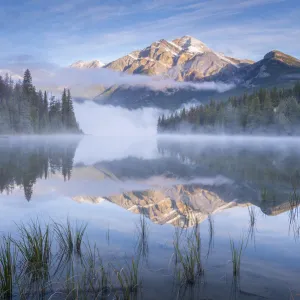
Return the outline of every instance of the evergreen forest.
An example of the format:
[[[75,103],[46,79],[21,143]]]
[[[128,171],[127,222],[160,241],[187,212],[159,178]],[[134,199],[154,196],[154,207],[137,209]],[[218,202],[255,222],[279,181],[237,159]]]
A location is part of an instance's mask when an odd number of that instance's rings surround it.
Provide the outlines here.
[[[64,89],[60,100],[53,96],[49,97],[47,92],[37,91],[32,82],[31,72],[27,69],[24,74],[23,81],[14,82],[8,75],[0,76],[0,134],[40,134],[63,133],[74,133],[72,134],[82,133],[77,122],[74,111],[72,98],[69,89]]]
[[[183,109],[169,115],[163,115],[159,117],[157,127],[158,133],[171,132],[214,133],[239,134],[262,134],[266,133],[284,135],[300,135],[300,81],[292,87],[288,88],[276,88],[268,89],[262,88],[250,94],[244,93],[243,95],[230,97],[226,102],[217,102],[212,99],[209,103],[193,107],[187,110]]]

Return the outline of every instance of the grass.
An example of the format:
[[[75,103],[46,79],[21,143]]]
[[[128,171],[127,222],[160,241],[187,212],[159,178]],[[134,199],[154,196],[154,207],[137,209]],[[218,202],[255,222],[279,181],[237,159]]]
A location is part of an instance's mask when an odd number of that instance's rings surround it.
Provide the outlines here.
[[[173,238],[174,255],[175,259],[175,264],[176,266],[179,261],[178,255],[178,251],[180,243],[181,236],[183,232],[183,228],[179,227],[175,227],[175,232]]]
[[[215,234],[214,225],[214,221],[210,213],[208,216],[208,224],[209,238],[209,242],[208,249],[206,257],[208,258],[213,248],[214,240],[214,232]]]
[[[243,238],[239,244],[240,245],[236,245],[234,241],[231,238],[230,241],[230,246],[232,258],[233,276],[237,278],[240,274],[241,259],[244,248],[244,242]]]
[[[256,211],[254,206],[249,207],[251,208],[248,207],[248,211],[250,219],[249,222],[250,222],[250,226],[253,227],[255,226],[256,220]]]
[[[104,294],[111,289],[111,281],[110,276],[104,265],[99,253],[99,251],[95,245],[92,249],[89,244],[87,247],[87,251],[84,262],[84,275],[83,277],[86,284],[89,288],[93,293],[95,297],[97,297]]]
[[[13,290],[13,280],[16,267],[15,263],[16,261],[15,252],[13,248],[12,250],[11,238],[9,237],[2,237],[2,241],[0,247],[0,299],[8,299],[12,298]]]
[[[87,224],[83,224],[78,227],[78,224],[76,224],[75,235],[74,240],[75,246],[75,250],[76,254],[81,255],[81,248],[84,234],[86,230],[87,226]]]
[[[249,223],[249,227],[247,236],[247,240],[246,244],[248,244],[249,240],[252,240],[254,243],[254,247],[255,245],[255,234],[256,228],[257,212],[254,206],[249,207],[248,205]]]
[[[182,284],[193,285],[195,284],[200,275],[204,274],[204,271],[201,260],[201,242],[199,228],[199,224],[197,221],[196,224],[193,228],[191,233],[187,237],[183,249],[180,246],[181,242],[181,235],[179,231],[175,231],[175,238],[173,242],[175,254],[175,263],[177,266],[176,273],[179,280]]]
[[[131,295],[137,293],[137,291],[139,284],[139,260],[135,261],[133,257],[131,263],[132,264],[125,264],[127,265],[119,270],[115,270],[116,275],[119,285],[120,285],[123,298],[121,299],[127,300],[131,299]]]
[[[142,256],[133,251],[133,256],[131,260],[126,260],[122,268],[116,268],[101,255],[99,248],[95,246],[91,247],[87,240],[83,242],[84,235],[86,230],[86,225],[72,226],[69,220],[64,224],[55,223],[43,224],[38,221],[18,226],[19,236],[15,238],[3,238],[0,244],[0,298],[15,299],[99,299],[115,297],[113,299],[130,299],[138,297],[140,288],[142,286],[141,271]],[[192,228],[176,228],[173,242],[175,262],[175,271],[180,287],[195,288],[204,274],[204,269],[201,257],[201,247],[200,227],[198,220],[191,220],[196,225]],[[239,275],[241,256],[244,248],[243,242],[237,247],[231,239],[231,245],[233,268],[235,276]],[[138,236],[143,248],[148,238],[148,226],[144,216],[141,216],[138,226]],[[57,260],[59,251],[69,256],[69,260]],[[209,232],[214,235],[214,225],[211,219]],[[55,271],[60,263],[63,267],[61,272]]]
[[[136,226],[137,228],[138,233],[138,237],[136,249],[137,249],[138,256],[141,256],[146,259],[148,258],[149,251],[148,240],[149,233],[148,226],[145,216],[142,214],[140,217],[139,221]]]
[[[48,276],[49,268],[51,261],[51,241],[49,225],[42,226],[38,221],[34,222],[32,221],[27,226],[23,224],[19,227],[20,239],[14,242],[21,256],[22,266],[22,271],[34,281],[41,279],[46,279]]]
[[[54,232],[56,233],[56,237],[61,253],[65,255],[69,258],[70,258],[74,253],[80,256],[81,254],[81,248],[84,234],[86,230],[87,224],[83,224],[78,227],[77,223],[76,226],[75,231],[72,227],[70,223],[69,219],[68,219],[66,224],[64,225],[54,222]]]

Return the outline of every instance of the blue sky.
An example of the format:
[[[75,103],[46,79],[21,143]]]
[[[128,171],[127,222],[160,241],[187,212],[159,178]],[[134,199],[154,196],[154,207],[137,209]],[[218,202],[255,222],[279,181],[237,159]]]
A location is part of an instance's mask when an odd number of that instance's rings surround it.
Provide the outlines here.
[[[64,66],[78,60],[85,60],[98,59],[105,62],[109,62],[134,50],[143,48],[153,42],[163,38],[169,40],[185,35],[191,35],[201,40],[212,48],[232,56],[257,60],[270,50],[277,49],[300,58],[300,0],[294,0],[183,0],[53,0],[49,1],[39,0],[0,0],[1,4],[0,19],[1,27],[0,42],[1,46],[0,63],[9,62],[18,64],[41,63],[52,63]]]

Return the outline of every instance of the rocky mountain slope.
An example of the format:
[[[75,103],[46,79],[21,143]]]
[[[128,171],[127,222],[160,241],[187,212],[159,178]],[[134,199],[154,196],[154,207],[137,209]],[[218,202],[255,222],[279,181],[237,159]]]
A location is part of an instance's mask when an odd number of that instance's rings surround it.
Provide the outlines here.
[[[255,62],[249,60],[230,57],[211,49],[201,41],[189,36],[185,36],[172,41],[162,40],[153,43],[144,49],[134,51],[125,56],[107,64],[103,67],[114,71],[170,78],[180,82],[206,82],[210,81],[232,83],[237,87],[226,93],[218,93],[214,90],[204,91],[197,89],[162,88],[157,91],[144,86],[110,86],[100,92],[94,99],[100,104],[107,104],[126,107],[132,109],[148,106],[154,106],[162,108],[177,109],[184,103],[191,101],[205,102],[212,98],[217,99],[224,99],[230,95],[242,93],[247,90],[262,87],[285,85],[300,79],[300,60],[276,50],[267,53],[262,60]],[[78,68],[89,68],[96,64],[80,62],[72,65]]]
[[[245,92],[250,93],[261,87],[269,87],[276,86],[278,87],[291,85],[300,79],[300,60],[276,50],[266,53],[263,59],[255,63],[242,65],[233,72],[232,65],[229,65],[220,71],[210,76],[197,80],[200,81],[210,81],[230,83],[234,83],[235,87],[228,91],[222,93],[212,90],[203,91],[195,88],[184,89],[172,88],[157,91],[144,87],[115,86],[107,89],[94,99],[101,104],[107,104],[126,107],[132,109],[148,106],[153,106],[166,109],[179,109],[183,104],[191,101],[204,103],[208,101],[212,98],[216,100],[225,100],[230,96],[235,95],[239,95]]]
[[[263,59],[257,62],[245,69],[245,74],[242,74],[243,81],[246,85],[251,86],[274,85],[274,84],[300,80],[300,60],[279,51],[275,50],[266,54]]]
[[[132,74],[159,75],[181,81],[199,81],[218,73],[225,68],[227,73],[234,74],[240,67],[254,63],[249,60],[245,60],[228,57],[221,53],[216,52],[211,49],[202,42],[190,36],[184,36],[184,37],[169,41],[163,39],[153,43],[149,46],[141,50],[134,51],[129,54],[106,65],[105,68],[109,68],[117,71],[126,72]]]

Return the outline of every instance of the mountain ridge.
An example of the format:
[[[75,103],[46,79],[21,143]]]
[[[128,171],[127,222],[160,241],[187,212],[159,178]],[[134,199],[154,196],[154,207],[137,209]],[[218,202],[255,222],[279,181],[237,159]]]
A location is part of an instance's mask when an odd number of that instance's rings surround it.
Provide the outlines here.
[[[180,82],[221,82],[237,86],[231,91],[236,95],[255,88],[287,85],[300,79],[300,60],[294,57],[277,50],[270,51],[260,60],[255,62],[251,60],[235,58],[213,50],[201,41],[190,36],[185,36],[169,41],[163,39],[159,40],[140,50],[136,50],[103,66],[103,68],[135,75],[157,76],[164,79],[171,79]],[[94,99],[98,104],[121,106],[133,109],[148,106],[177,109],[184,103],[191,101],[205,102],[212,98],[217,99],[224,97],[215,91],[188,90],[182,91],[178,88],[166,88],[156,91],[146,86],[135,86],[115,85],[104,87]],[[170,103],[170,99],[176,104]]]

